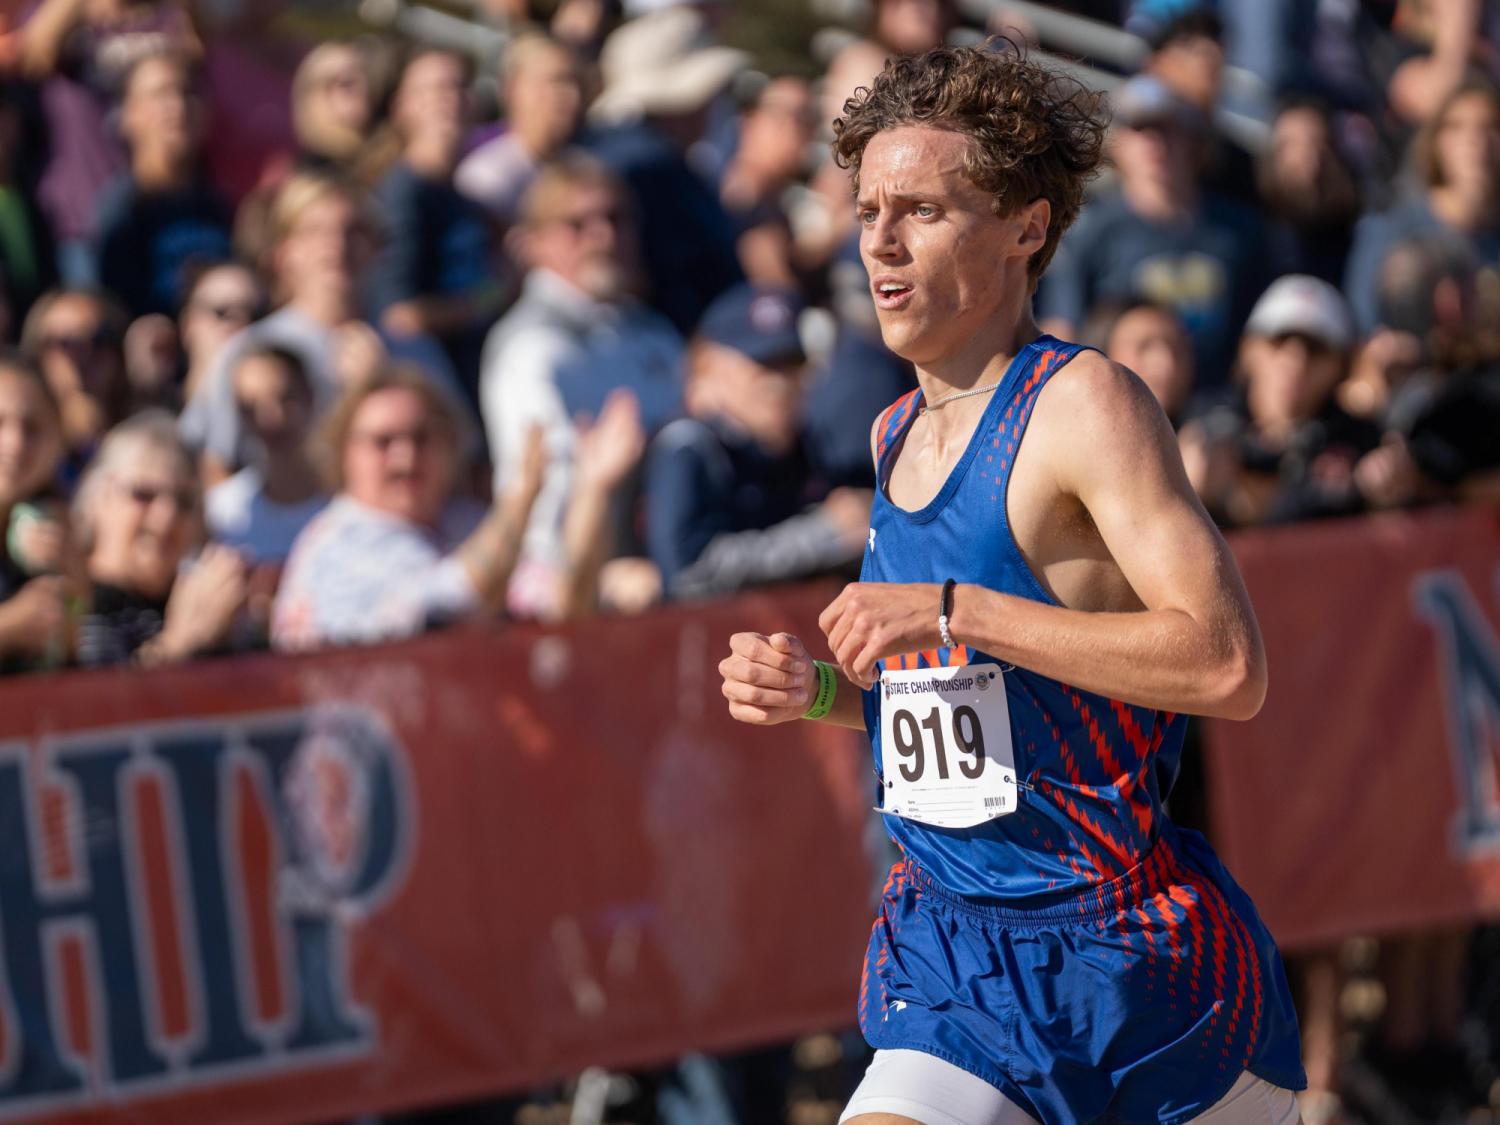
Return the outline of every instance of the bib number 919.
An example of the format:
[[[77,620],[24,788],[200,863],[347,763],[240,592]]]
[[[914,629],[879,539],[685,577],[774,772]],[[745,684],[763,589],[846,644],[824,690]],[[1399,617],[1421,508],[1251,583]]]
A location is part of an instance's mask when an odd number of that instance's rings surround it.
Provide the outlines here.
[[[910,710],[898,707],[892,715],[891,740],[900,755],[899,770],[906,782],[915,783],[921,780],[928,765],[929,751],[940,780],[949,780],[950,765],[941,708],[933,707],[921,720]],[[984,771],[986,758],[982,725],[973,706],[961,705],[951,709],[951,728],[957,768],[966,779],[977,780]]]

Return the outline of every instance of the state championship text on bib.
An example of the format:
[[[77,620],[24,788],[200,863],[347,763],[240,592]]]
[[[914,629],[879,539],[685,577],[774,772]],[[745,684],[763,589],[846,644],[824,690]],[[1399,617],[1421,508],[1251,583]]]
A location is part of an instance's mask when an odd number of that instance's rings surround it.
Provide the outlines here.
[[[881,737],[883,776],[883,812],[943,828],[969,828],[1017,811],[1017,786],[1008,706],[1003,673],[993,662],[965,666],[883,671],[878,687],[881,694]]]

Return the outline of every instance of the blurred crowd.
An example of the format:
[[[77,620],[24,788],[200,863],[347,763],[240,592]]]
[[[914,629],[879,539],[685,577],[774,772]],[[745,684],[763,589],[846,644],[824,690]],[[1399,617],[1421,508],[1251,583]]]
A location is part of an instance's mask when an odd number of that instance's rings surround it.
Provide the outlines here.
[[[978,23],[952,0],[889,0],[808,10],[830,26],[785,50],[795,3],[752,5],[760,20],[717,0],[489,0],[473,9],[474,44],[504,43],[492,54],[366,32],[289,47],[263,43],[263,10],[188,0],[35,0],[0,12],[0,656],[5,670],[177,662],[216,653],[391,640],[449,622],[506,616],[554,621],[704,597],[858,565],[871,497],[870,426],[878,411],[914,384],[912,369],[880,344],[847,183],[826,146],[838,108],[890,58],[949,41],[1068,53],[1002,0]],[[1078,0],[1064,5],[1135,48],[1131,67],[1068,60],[1112,93],[1111,164],[1036,292],[1042,328],[1096,346],[1141,375],[1177,428],[1186,469],[1206,508],[1228,528],[1500,495],[1500,5],[1482,0]],[[1420,1121],[1483,1093],[1462,1037],[1467,933],[1412,938],[1371,1051]],[[1341,1111],[1337,955],[1305,965],[1312,1120],[1335,1120]]]

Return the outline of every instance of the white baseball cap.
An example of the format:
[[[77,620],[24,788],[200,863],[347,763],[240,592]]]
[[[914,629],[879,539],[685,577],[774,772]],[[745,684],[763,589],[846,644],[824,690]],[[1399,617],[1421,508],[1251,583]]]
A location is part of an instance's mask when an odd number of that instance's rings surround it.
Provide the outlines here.
[[[1340,291],[1324,280],[1308,275],[1293,274],[1281,277],[1271,284],[1253,307],[1245,327],[1246,334],[1270,337],[1298,334],[1320,341],[1335,351],[1346,351],[1354,345],[1354,330],[1349,306]]]

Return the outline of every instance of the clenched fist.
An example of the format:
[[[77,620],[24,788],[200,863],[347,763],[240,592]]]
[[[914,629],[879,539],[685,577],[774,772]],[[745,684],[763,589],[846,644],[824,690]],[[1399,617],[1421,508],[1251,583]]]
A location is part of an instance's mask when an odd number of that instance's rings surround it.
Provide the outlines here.
[[[768,637],[759,633],[744,632],[734,634],[730,639],[731,654],[718,665],[723,681],[722,693],[728,701],[731,716],[740,721],[762,725],[772,725],[800,718],[811,704],[816,683],[813,661],[799,639],[787,633],[777,633]]]

